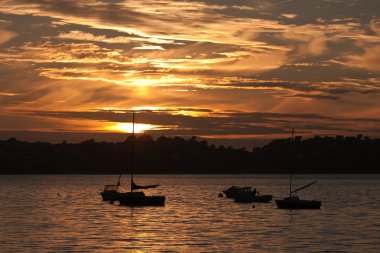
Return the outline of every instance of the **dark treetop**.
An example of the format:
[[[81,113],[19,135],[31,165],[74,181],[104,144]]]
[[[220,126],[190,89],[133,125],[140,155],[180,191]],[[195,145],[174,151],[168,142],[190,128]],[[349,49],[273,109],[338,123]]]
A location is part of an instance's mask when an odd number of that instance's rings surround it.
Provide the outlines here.
[[[296,137],[294,141],[290,139],[278,139],[262,147],[255,147],[252,152],[242,149],[221,146],[217,147],[195,137],[188,139],[177,137],[170,138],[163,136],[155,140],[151,136],[143,135],[136,138],[135,165],[135,173],[268,173],[380,173],[380,139],[364,138],[360,135],[356,137],[316,137],[304,140],[300,137]],[[97,142],[90,140],[74,144],[64,142],[57,144],[38,142],[31,143],[17,140],[13,138],[0,142],[0,157],[1,165],[0,174],[51,174],[55,173],[70,174],[87,174],[130,173],[131,159],[132,135],[123,142]]]

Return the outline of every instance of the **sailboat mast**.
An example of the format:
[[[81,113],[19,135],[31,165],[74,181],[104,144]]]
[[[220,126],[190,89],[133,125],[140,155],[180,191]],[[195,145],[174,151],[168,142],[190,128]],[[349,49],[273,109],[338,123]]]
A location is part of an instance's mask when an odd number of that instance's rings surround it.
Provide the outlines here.
[[[130,189],[131,193],[133,190],[133,186],[132,188],[133,182],[133,177],[135,161],[134,162],[135,152],[135,126],[134,128],[135,120],[135,112],[133,112],[132,117],[132,134],[131,157],[131,180]]]
[[[293,156],[294,154],[294,128],[292,128],[291,146],[291,152]],[[292,174],[290,174],[289,189],[289,196],[291,199],[292,195]]]

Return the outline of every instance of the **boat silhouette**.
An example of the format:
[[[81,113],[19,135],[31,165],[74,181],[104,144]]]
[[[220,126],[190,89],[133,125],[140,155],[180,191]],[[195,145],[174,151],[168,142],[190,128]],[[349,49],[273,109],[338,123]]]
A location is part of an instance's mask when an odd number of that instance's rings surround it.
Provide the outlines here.
[[[289,197],[285,197],[284,199],[280,200],[276,200],[276,204],[279,209],[320,209],[321,205],[321,201],[315,200],[303,200],[296,196],[293,196],[292,194],[300,191],[318,182],[316,181],[308,184],[295,190],[292,190],[292,174],[290,174],[289,187]],[[293,144],[294,138],[294,128],[292,131],[292,138],[291,140]]]
[[[115,185],[105,185],[103,192],[101,192],[102,197],[104,201],[119,201],[120,205],[129,206],[165,206],[165,196],[157,195],[159,196],[148,196],[143,192],[134,190],[140,190],[154,188],[158,187],[160,185],[147,185],[143,186],[141,185],[137,185],[134,181],[134,170],[135,162],[134,164],[135,148],[135,139],[136,139],[134,130],[135,120],[135,112],[133,112],[132,117],[133,117],[132,132],[132,141],[131,164],[131,171],[130,175],[131,179],[130,184],[130,192],[119,192],[118,190],[120,185],[121,173],[119,176],[118,183]]]
[[[235,195],[234,194],[234,198],[233,196],[235,202],[242,203],[252,203],[256,194],[256,189],[254,188],[253,192],[250,187],[245,187],[240,189],[239,189]]]
[[[227,198],[234,198],[235,195],[238,194],[239,191],[251,190],[251,187],[244,187],[234,186],[230,186],[232,187],[227,188],[229,189],[223,190],[223,192]]]
[[[320,209],[321,205],[321,201],[315,200],[303,200],[296,196],[291,195],[297,192],[310,186],[316,183],[317,183],[317,181],[313,182],[295,190],[292,190],[292,175],[290,175],[290,186],[289,197],[285,197],[284,199],[280,200],[276,200],[277,207],[280,209]]]
[[[222,191],[223,192],[227,198],[233,198],[235,202],[257,202],[266,203],[271,201],[272,199],[272,195],[266,195],[259,193],[254,187],[253,191],[251,187],[249,187],[232,186],[227,189]]]

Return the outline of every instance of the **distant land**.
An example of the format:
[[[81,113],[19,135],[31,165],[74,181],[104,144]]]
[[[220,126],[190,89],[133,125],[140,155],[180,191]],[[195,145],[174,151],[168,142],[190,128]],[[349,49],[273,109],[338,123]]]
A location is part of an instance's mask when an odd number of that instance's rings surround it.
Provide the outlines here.
[[[70,143],[79,143],[85,140],[92,139],[101,142],[121,142],[125,140],[129,133],[117,132],[78,132],[56,131],[49,132],[45,131],[8,131],[0,130],[0,140],[4,140],[12,138],[16,138],[18,140],[33,142],[48,142],[53,144],[60,143],[64,140]],[[218,138],[205,138],[209,144],[231,146],[235,148],[248,148],[262,146],[269,143],[274,137],[252,138],[220,138],[218,135]],[[147,131],[144,133],[151,136],[155,139],[161,136],[162,134],[155,133],[154,131]],[[193,136],[184,136],[180,136],[187,139]]]
[[[223,174],[254,173],[298,173],[302,174],[315,173],[380,173],[380,139],[360,136],[352,137],[339,136],[333,137],[321,137],[317,136],[307,139],[298,136],[293,140],[289,139],[276,139],[261,147],[255,147],[251,150],[244,148],[237,148],[213,145],[202,139],[195,137],[187,139],[179,137],[168,137],[162,136],[155,139],[147,134],[134,137],[130,135],[124,142],[114,142],[96,141],[92,139],[77,143],[62,142],[53,144],[45,142],[34,142],[20,141],[14,138],[0,141],[1,174],[108,174],[129,173],[131,169],[133,156],[135,164],[135,174],[162,174],[219,173]],[[135,138],[135,154],[132,156],[132,148],[133,138]]]

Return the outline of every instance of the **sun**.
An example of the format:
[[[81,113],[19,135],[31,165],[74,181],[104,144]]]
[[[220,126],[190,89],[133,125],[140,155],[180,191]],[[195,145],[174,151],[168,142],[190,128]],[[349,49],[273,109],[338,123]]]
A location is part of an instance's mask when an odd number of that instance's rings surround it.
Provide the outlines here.
[[[115,131],[119,132],[132,133],[133,129],[133,124],[131,123],[115,123],[111,125],[106,127],[106,130]],[[135,123],[134,128],[135,133],[142,133],[145,131],[150,130],[155,128],[156,126],[149,124],[143,124]]]

